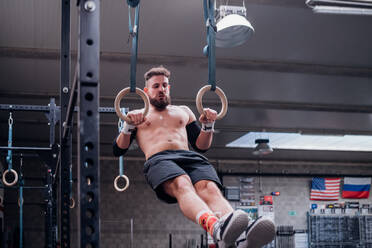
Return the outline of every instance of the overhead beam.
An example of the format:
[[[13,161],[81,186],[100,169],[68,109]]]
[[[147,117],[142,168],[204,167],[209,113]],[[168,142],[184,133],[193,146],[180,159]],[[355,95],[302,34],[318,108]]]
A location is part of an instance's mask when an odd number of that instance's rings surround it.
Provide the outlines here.
[[[247,125],[227,125],[219,124],[216,129],[216,133],[223,133],[227,132],[232,133],[239,133],[244,134],[250,132],[274,132],[297,133],[309,135],[364,135],[372,135],[371,131],[352,129],[329,129],[323,128],[323,129],[299,127],[295,128],[285,127],[281,128],[259,125],[261,126]],[[41,125],[46,126],[48,123],[37,120],[20,119],[16,121],[20,125],[32,125],[36,126]],[[113,127],[117,126],[117,121],[101,121],[99,126],[103,128],[108,127]],[[40,138],[39,140],[31,139],[35,142],[39,142],[40,143],[48,141]],[[6,123],[6,121],[0,118],[0,122]],[[75,121],[74,126],[78,125]],[[112,145],[112,142],[108,143]]]
[[[234,70],[250,70],[263,71],[284,72],[310,74],[346,76],[351,77],[372,77],[372,68],[368,67],[362,67],[344,66],[328,64],[315,64],[286,61],[254,60],[221,58],[216,60],[216,64],[218,68],[222,68]],[[59,60],[59,51],[55,49],[42,49],[6,47],[0,47],[0,57],[24,58],[29,59],[36,59]],[[152,55],[146,55],[142,54],[138,59],[138,64],[153,65],[154,60],[159,64],[188,65],[198,65],[203,68],[207,68],[208,64],[204,57],[176,56]],[[130,64],[130,54],[128,53],[100,52],[101,61],[126,63]],[[76,60],[76,51],[72,53],[72,58]]]
[[[335,112],[338,113],[361,113],[372,114],[372,105],[361,105],[339,104],[304,103],[298,102],[269,101],[249,100],[239,100],[229,99],[229,107],[252,109],[273,109],[280,110],[303,111]],[[37,92],[22,92],[4,91],[0,93],[0,97],[7,98],[38,98],[38,99],[54,97],[59,98],[52,93],[49,94]],[[172,98],[172,103],[179,105],[195,105],[195,98],[182,98],[178,97],[176,98]],[[134,96],[126,96],[126,102],[132,104],[142,104],[142,100]],[[219,106],[220,103],[218,99],[214,100],[205,99],[203,101],[205,105],[212,106]],[[114,102],[115,96],[101,96],[99,100],[103,101]],[[10,109],[10,105],[0,104],[0,110]],[[12,109],[17,110],[16,108],[22,107],[24,105],[13,105]],[[45,106],[46,111],[49,108]]]
[[[306,3],[305,5],[305,0],[301,1],[302,0],[248,0],[244,2],[248,7],[250,3],[251,4],[268,5],[280,6],[302,8],[307,8]],[[229,5],[242,5],[242,1],[240,0],[232,0],[228,1]]]

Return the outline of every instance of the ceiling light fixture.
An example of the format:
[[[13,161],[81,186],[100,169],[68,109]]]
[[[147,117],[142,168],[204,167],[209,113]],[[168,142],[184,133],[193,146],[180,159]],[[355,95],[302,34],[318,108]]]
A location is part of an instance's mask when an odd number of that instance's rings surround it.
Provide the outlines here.
[[[335,14],[339,14],[358,15],[372,15],[372,9],[355,8],[349,7],[344,7],[326,6],[316,6],[313,8],[313,12],[316,13]]]
[[[252,155],[267,155],[273,152],[273,150],[269,145],[269,139],[256,139],[255,142],[257,145],[254,149],[252,153],[254,154]]]
[[[307,0],[306,5],[313,9],[314,13],[337,14],[362,15],[372,15],[372,1],[361,0],[357,1],[353,0]]]
[[[217,26],[217,31],[215,39],[216,46],[226,48],[239,46],[240,45],[250,38],[254,31],[254,29],[251,24],[246,18],[246,10],[245,5],[243,0],[243,7],[238,6],[220,5],[217,11],[216,17],[217,21],[216,28]]]

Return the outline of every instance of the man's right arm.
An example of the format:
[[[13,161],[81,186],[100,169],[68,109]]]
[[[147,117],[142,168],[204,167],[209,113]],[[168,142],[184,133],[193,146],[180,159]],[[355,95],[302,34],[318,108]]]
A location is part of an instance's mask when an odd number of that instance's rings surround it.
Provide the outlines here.
[[[126,132],[121,131],[115,140],[114,139],[113,148],[113,152],[114,156],[120,156],[124,155],[127,151],[130,145],[135,138],[136,136],[136,129],[135,129],[130,132],[124,133]]]
[[[114,141],[113,146],[113,152],[114,156],[120,156],[124,155],[127,151],[130,145],[135,138],[136,136],[137,130],[136,126],[137,126],[146,120],[146,119],[143,115],[143,110],[136,110],[128,112],[127,117],[128,117],[132,120],[132,124],[129,124],[126,122],[123,123],[123,127],[120,133]]]

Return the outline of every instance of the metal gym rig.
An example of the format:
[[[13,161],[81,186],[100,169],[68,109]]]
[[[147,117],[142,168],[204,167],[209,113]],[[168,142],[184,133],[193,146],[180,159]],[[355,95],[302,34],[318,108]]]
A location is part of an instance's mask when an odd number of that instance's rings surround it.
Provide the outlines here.
[[[72,162],[72,119],[74,111],[77,110],[78,134],[77,144],[78,148],[78,177],[78,238],[80,247],[99,247],[100,232],[99,217],[99,183],[100,179],[99,172],[99,113],[115,113],[114,108],[99,108],[99,68],[100,30],[99,26],[100,12],[100,0],[94,0],[76,1],[79,9],[79,18],[78,57],[74,77],[70,85],[70,0],[62,0],[60,70],[60,107],[55,105],[54,99],[46,106],[14,105],[0,105],[0,110],[11,111],[37,111],[46,112],[50,125],[50,147],[0,147],[1,151],[15,151],[25,153],[37,153],[47,165],[50,177],[47,181],[47,190],[50,200],[46,213],[46,232],[45,247],[52,248],[57,247],[57,234],[59,238],[60,247],[66,248],[70,247],[70,169]],[[55,141],[55,124],[60,121],[59,129],[60,135],[59,145]],[[57,189],[57,180],[52,179],[59,173],[59,188]],[[57,191],[60,196],[59,208],[57,208]]]
[[[119,111],[109,107],[99,107],[100,35],[100,0],[77,0],[77,6],[79,10],[79,30],[77,63],[73,79],[70,84],[70,66],[71,62],[70,41],[70,0],[62,0],[60,63],[60,106],[56,106],[55,100],[51,99],[48,106],[24,105],[12,105],[0,104],[0,111],[34,111],[46,113],[50,129],[50,147],[13,147],[8,143],[7,147],[0,147],[0,151],[12,151],[36,153],[47,165],[47,183],[45,187],[47,192],[45,236],[45,247],[52,248],[57,247],[57,238],[61,248],[70,248],[70,222],[72,150],[72,139],[73,113],[77,110],[77,134],[78,157],[77,162],[77,193],[78,237],[79,247],[90,248],[99,248],[100,232],[99,190],[100,186],[99,135],[99,113],[114,113]],[[212,0],[204,0],[204,16],[207,22],[208,44],[204,50],[204,54],[208,57],[209,85],[202,88],[197,95],[198,111],[202,111],[202,95],[209,89],[218,93],[224,106],[219,115],[221,119],[227,112],[227,99],[223,92],[215,84],[214,32],[215,26],[213,21],[214,5]],[[137,48],[137,30],[134,34],[130,23],[130,30],[133,40],[131,63],[131,93],[135,88],[135,83]],[[127,0],[128,7],[136,8],[136,31],[138,27],[138,7],[140,0]],[[55,143],[55,126],[59,121],[59,143]],[[23,185],[19,185],[20,192]],[[59,184],[57,190],[57,180]]]

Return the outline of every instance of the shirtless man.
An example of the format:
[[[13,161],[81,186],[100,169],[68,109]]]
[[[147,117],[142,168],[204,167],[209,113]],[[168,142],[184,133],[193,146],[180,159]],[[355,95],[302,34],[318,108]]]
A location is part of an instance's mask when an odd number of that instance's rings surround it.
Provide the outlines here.
[[[233,247],[240,234],[243,240],[238,247],[260,247],[273,239],[261,234],[263,228],[268,228],[267,221],[257,221],[247,229],[249,222],[249,218],[246,213],[240,210],[235,211],[221,193],[220,189],[222,186],[215,170],[205,157],[198,153],[189,150],[188,143],[198,152],[204,152],[210,149],[217,112],[206,107],[199,120],[202,124],[201,130],[196,122],[196,118],[192,111],[186,106],[170,105],[170,87],[169,82],[170,72],[163,67],[151,68],[145,75],[146,84],[144,89],[150,100],[150,108],[147,116],[143,117],[143,110],[133,110],[126,115],[132,120],[132,124],[124,123],[122,131],[114,142],[114,156],[122,156],[127,150],[134,138],[145,155],[146,159],[144,171],[146,180],[155,192],[159,199],[168,203],[178,203],[183,214],[189,219],[201,225],[213,238],[218,247]],[[246,234],[251,233],[260,238],[259,246],[245,244],[249,238]],[[268,225],[274,227],[271,221]],[[219,217],[214,213],[220,213]]]

